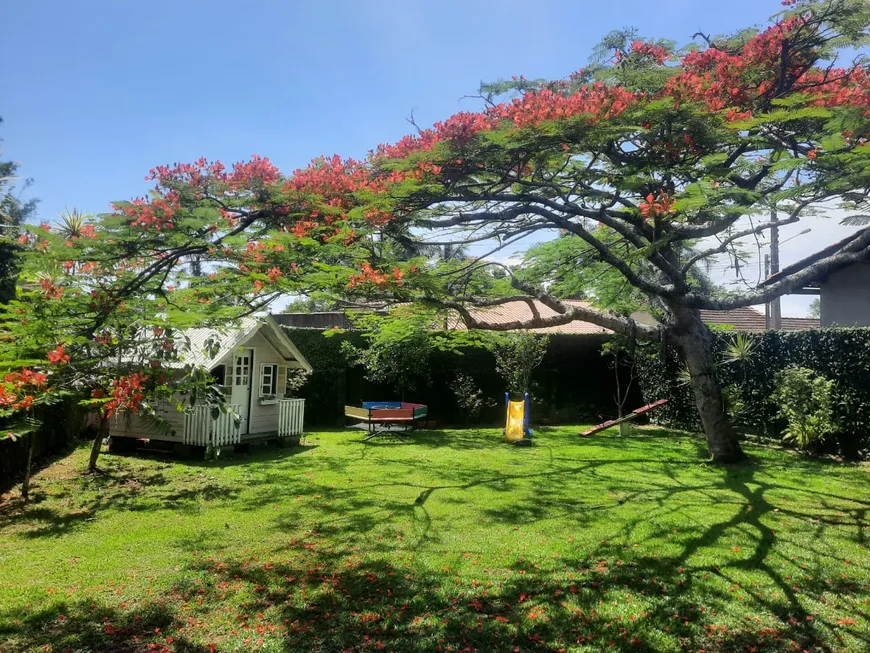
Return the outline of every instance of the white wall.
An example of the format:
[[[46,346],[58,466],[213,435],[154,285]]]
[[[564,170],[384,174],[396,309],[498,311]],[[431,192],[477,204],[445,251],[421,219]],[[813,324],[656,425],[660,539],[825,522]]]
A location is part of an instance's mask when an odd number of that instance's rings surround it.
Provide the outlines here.
[[[174,431],[171,435],[155,429],[151,423],[128,411],[119,411],[109,422],[109,435],[138,438],[148,438],[176,442],[181,442],[184,428],[184,414],[177,411],[174,405],[162,404],[157,407],[158,413],[166,420]]]
[[[260,405],[260,367],[261,363],[287,364],[283,358],[266,340],[259,332],[243,346],[254,348],[254,368],[252,376],[252,395],[250,411],[249,435],[268,433],[276,433],[278,429],[279,404]]]
[[[847,267],[835,273],[831,274],[821,286],[820,302],[822,326],[870,326],[870,265],[858,263]]]

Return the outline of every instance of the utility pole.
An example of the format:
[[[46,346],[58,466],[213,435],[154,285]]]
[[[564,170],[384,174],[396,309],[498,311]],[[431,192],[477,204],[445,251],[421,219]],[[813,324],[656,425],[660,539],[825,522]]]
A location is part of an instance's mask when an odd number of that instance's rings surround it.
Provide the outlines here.
[[[779,261],[779,239],[776,206],[771,207],[771,222],[775,224],[771,229],[770,235],[771,239],[771,249],[769,259],[769,276],[777,274],[780,270]],[[778,330],[782,329],[781,302],[778,296],[768,304],[767,311],[769,318],[768,328]]]
[[[767,303],[765,306],[765,329],[768,330],[772,329],[771,307],[771,303]],[[765,253],[764,258],[764,279],[768,278],[770,275],[770,255]]]

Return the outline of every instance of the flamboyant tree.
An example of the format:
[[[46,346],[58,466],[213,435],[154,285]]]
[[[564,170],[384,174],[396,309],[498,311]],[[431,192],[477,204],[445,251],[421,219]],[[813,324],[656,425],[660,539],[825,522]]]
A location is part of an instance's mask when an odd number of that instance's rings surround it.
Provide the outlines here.
[[[391,181],[386,193],[375,189],[368,210],[385,212],[391,224],[405,224],[437,238],[495,243],[495,250],[545,229],[569,234],[577,246],[559,265],[605,264],[617,273],[662,316],[661,329],[636,324],[628,317],[567,305],[541,285],[534,286],[515,273],[514,287],[554,309],[557,316],[499,328],[548,326],[581,319],[646,340],[664,340],[677,346],[687,364],[711,454],[717,461],[735,461],[743,456],[723,404],[708,330],[700,319],[699,309],[729,309],[770,301],[819,274],[870,257],[870,229],[863,232],[846,248],[761,288],[736,295],[711,294],[698,266],[752,236],[795,222],[821,208],[859,206],[870,192],[870,76],[863,58],[840,64],[851,48],[867,44],[870,6],[865,0],[785,1],[786,8],[764,32],[745,31],[731,38],[700,37],[702,43],[677,54],[669,43],[643,40],[618,32],[605,39],[612,59],[556,82],[518,79],[483,87],[484,110],[462,113],[391,146],[381,146],[368,164],[373,186]],[[457,311],[470,327],[483,327],[466,307],[503,301],[468,294],[452,297],[418,281],[405,293]],[[467,271],[493,264],[484,257]],[[515,97],[498,101],[507,92]]]
[[[761,288],[727,296],[712,293],[698,267],[748,238],[826,208],[860,206],[870,193],[870,76],[862,59],[845,58],[867,42],[870,7],[866,0],[788,0],[769,28],[725,38],[700,36],[699,43],[678,53],[670,42],[643,40],[630,33],[611,33],[598,51],[605,59],[560,81],[536,81],[518,78],[483,87],[481,111],[460,113],[392,144],[378,146],[363,160],[323,157],[286,176],[260,156],[230,168],[208,161],[156,168],[149,177],[156,185],[148,197],[120,204],[95,222],[93,236],[59,241],[33,233],[23,244],[45,303],[55,302],[60,326],[31,347],[43,354],[60,344],[75,360],[113,319],[118,329],[125,310],[135,310],[145,324],[171,320],[180,325],[219,320],[258,310],[283,293],[330,292],[349,300],[412,301],[459,315],[470,328],[484,328],[468,307],[503,303],[507,294],[540,300],[557,315],[497,326],[502,329],[550,326],[583,319],[638,339],[672,343],[686,360],[712,457],[722,462],[743,456],[723,405],[708,331],[699,317],[699,309],[729,309],[772,300],[821,273],[870,257],[870,230],[864,231],[846,248]],[[566,267],[605,266],[661,317],[661,328],[648,327],[608,308],[625,309],[618,292],[599,293],[597,310],[566,304],[557,296],[566,284],[547,284],[546,260],[552,261],[554,281]],[[535,257],[532,271],[509,269],[490,256],[549,231],[567,239],[548,255]],[[414,254],[457,245],[484,245],[483,256],[429,259]],[[16,307],[32,326],[46,323],[34,302],[20,301]]]

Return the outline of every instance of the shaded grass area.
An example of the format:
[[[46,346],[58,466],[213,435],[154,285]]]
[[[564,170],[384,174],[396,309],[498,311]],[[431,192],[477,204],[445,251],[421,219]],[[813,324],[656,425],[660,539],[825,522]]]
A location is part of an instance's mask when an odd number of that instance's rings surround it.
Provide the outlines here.
[[[422,432],[403,442],[381,439],[363,445],[358,432],[316,432],[302,448],[267,449],[206,463],[105,456],[102,475],[81,476],[87,454],[83,447],[36,477],[35,502],[24,509],[12,501],[0,510],[0,650],[191,651],[685,651],[870,651],[870,562],[867,551],[870,475],[866,466],[801,458],[776,448],[750,447],[751,462],[728,469],[705,464],[703,441],[649,429],[627,439],[608,434],[582,440],[576,427],[541,430],[532,449],[519,449],[502,444],[498,430]]]

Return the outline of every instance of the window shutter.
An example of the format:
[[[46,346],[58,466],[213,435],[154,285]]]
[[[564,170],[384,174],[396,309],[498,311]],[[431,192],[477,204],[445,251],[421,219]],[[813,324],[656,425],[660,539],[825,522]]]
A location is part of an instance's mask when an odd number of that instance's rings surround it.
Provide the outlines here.
[[[276,387],[276,395],[282,396],[286,396],[287,374],[287,366],[281,364],[278,368]]]
[[[267,389],[263,389],[266,384],[266,364],[261,363],[259,367],[258,384],[258,393],[260,397],[269,394]]]

